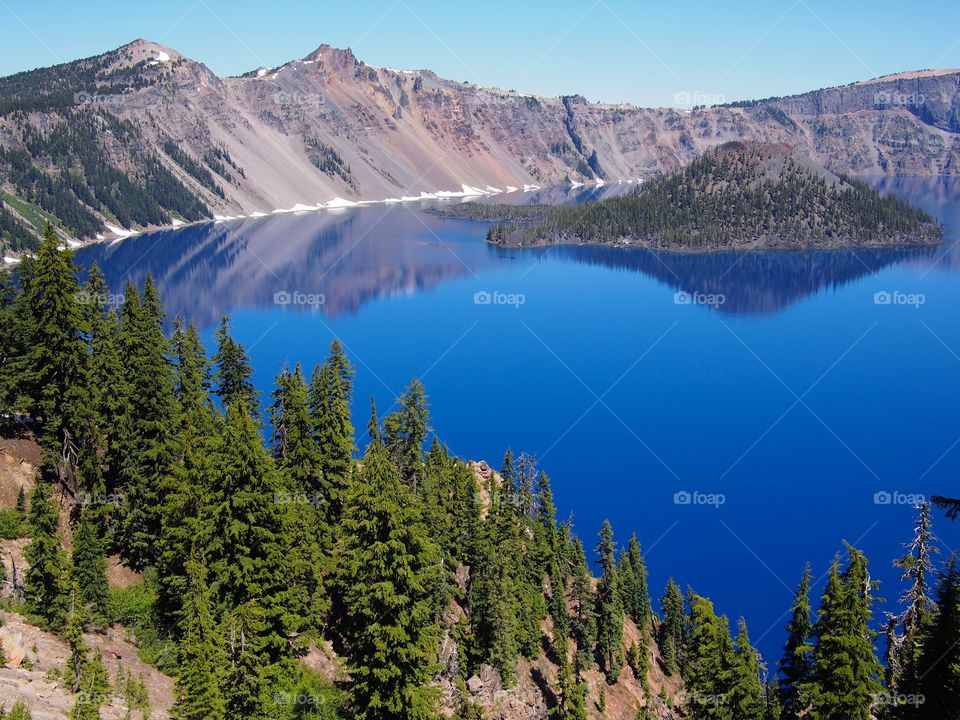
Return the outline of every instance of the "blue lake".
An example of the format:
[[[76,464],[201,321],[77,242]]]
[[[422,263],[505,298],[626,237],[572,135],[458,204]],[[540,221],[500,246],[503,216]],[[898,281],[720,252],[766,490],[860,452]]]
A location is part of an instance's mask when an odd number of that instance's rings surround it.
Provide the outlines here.
[[[622,543],[636,530],[649,558],[652,593],[658,597],[669,575],[713,598],[722,613],[744,615],[769,664],[778,659],[792,593],[806,561],[812,562],[819,594],[831,559],[846,539],[866,550],[889,610],[902,591],[891,563],[911,534],[913,496],[960,493],[960,239],[960,181],[892,177],[877,182],[882,192],[896,192],[936,214],[947,227],[945,246],[937,249],[685,255],[586,246],[508,252],[485,245],[485,224],[436,217],[419,206],[381,206],[197,226],[86,248],[78,254],[81,264],[99,263],[115,292],[153,272],[169,311],[195,320],[209,343],[219,315],[232,314],[236,337],[248,347],[264,398],[283,364],[321,362],[333,337],[341,338],[356,366],[355,422],[364,428],[371,394],[384,415],[412,376],[421,376],[431,397],[434,429],[456,454],[498,465],[506,447],[535,454],[553,481],[561,517],[573,513],[576,530],[592,549],[603,518],[610,518]],[[937,514],[943,557],[960,544],[960,522],[952,525]],[[555,203],[582,200],[575,193],[552,189],[541,197]]]

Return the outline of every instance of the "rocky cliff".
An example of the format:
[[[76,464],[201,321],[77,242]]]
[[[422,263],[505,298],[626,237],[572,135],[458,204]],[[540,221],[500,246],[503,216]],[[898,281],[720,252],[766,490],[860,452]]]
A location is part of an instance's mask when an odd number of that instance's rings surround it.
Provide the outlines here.
[[[230,217],[353,202],[470,194],[567,183],[626,182],[679,168],[711,146],[737,139],[787,143],[836,173],[952,174],[960,171],[960,71],[935,70],[905,73],[801,95],[718,107],[676,110],[590,103],[580,96],[545,98],[446,80],[427,70],[399,70],[368,66],[349,51],[326,46],[280,67],[258,69],[239,77],[219,78],[203,64],[142,39],[101,56],[0,79],[0,186],[12,195],[29,199],[39,211],[15,212],[22,221],[46,211],[64,221],[65,230],[75,236],[96,234],[95,223],[71,221],[43,191],[43,182],[53,183],[64,195],[109,224],[140,227],[213,216]],[[118,169],[135,186],[123,193],[96,175]],[[15,170],[16,151],[22,151],[42,177]],[[84,153],[103,158],[96,173],[83,161]],[[73,127],[95,128],[84,134]]]

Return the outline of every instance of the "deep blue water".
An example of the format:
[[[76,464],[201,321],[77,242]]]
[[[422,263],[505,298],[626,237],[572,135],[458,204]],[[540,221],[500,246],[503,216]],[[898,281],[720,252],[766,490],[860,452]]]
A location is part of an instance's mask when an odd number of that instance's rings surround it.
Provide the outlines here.
[[[340,337],[357,367],[355,423],[364,428],[371,394],[384,415],[411,377],[420,375],[430,392],[435,431],[457,454],[498,464],[506,447],[535,453],[553,481],[561,517],[573,513],[577,531],[591,548],[603,518],[610,518],[622,542],[635,530],[647,551],[653,594],[658,597],[669,575],[713,598],[722,613],[745,616],[770,665],[777,661],[792,593],[806,561],[812,562],[819,592],[831,559],[846,539],[867,551],[884,597],[893,602],[902,592],[890,563],[910,536],[913,511],[903,496],[960,493],[960,249],[960,182],[894,178],[878,183],[933,211],[947,227],[946,246],[932,250],[681,255],[587,247],[505,252],[486,246],[481,223],[438,218],[412,206],[384,206],[193,227],[85,249],[78,259],[100,264],[115,291],[153,272],[170,312],[194,319],[209,343],[219,314],[232,314],[237,338],[250,350],[264,398],[283,364],[321,362],[332,337]],[[960,528],[937,516],[944,557],[960,543]],[[325,296],[323,305],[275,304],[279,293]],[[523,304],[476,304],[477,292],[502,300],[521,295]],[[723,300],[722,304],[677,303],[677,294],[698,300]],[[553,190],[544,196],[554,203],[575,199]],[[879,292],[890,293],[891,304],[875,304]],[[689,505],[683,493],[700,493]]]

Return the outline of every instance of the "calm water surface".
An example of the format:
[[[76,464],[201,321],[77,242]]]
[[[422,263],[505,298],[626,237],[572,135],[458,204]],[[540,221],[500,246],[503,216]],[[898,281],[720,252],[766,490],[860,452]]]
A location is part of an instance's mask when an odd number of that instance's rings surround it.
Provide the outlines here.
[[[457,454],[498,464],[506,447],[535,453],[553,481],[561,516],[573,514],[577,531],[591,548],[603,518],[610,518],[622,542],[635,530],[648,553],[653,594],[659,595],[669,575],[713,598],[722,613],[746,616],[754,637],[772,665],[779,656],[787,610],[805,561],[821,576],[846,539],[867,551],[884,597],[893,602],[902,591],[890,563],[911,534],[909,496],[960,492],[960,207],[960,181],[893,178],[876,181],[882,191],[899,194],[935,213],[947,227],[945,246],[929,250],[746,253],[699,256],[587,247],[507,252],[486,246],[482,223],[437,218],[417,206],[384,206],[198,226],[85,249],[78,259],[100,264],[115,291],[153,272],[170,312],[194,319],[209,343],[219,315],[232,314],[238,338],[250,351],[264,398],[281,366],[301,361],[308,369],[321,360],[332,337],[341,337],[357,367],[355,421],[364,427],[371,394],[384,415],[412,375],[422,377],[431,396],[434,428]],[[944,556],[960,544],[960,527],[937,517]],[[538,200],[575,203],[589,193],[552,189]]]

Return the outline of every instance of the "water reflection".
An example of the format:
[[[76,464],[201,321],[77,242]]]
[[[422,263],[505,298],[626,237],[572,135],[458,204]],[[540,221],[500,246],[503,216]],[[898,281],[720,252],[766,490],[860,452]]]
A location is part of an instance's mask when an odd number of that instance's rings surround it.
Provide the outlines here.
[[[433,287],[442,282],[491,270],[527,265],[539,255],[547,262],[573,262],[644,274],[680,292],[724,295],[725,303],[716,310],[725,313],[773,313],[822,290],[841,286],[895,264],[907,264],[920,270],[952,271],[960,265],[960,178],[874,178],[869,180],[882,192],[894,192],[935,214],[947,228],[946,243],[938,248],[916,249],[688,254],[590,246],[567,246],[543,250],[507,250],[486,246],[484,223],[438,217],[423,211],[419,204],[284,215],[255,220],[210,224],[157,233],[85,249],[77,257],[84,266],[96,261],[103,269],[110,287],[119,292],[129,279],[139,286],[148,271],[155,277],[170,314],[191,317],[201,328],[216,321],[220,314],[247,308],[279,307],[291,311],[321,312],[329,317],[356,312],[366,303],[393,294],[413,294]],[[617,184],[600,187],[560,187],[501,196],[513,202],[564,204],[631,192],[635,185]],[[297,304],[295,293],[325,298],[323,305]]]
[[[180,230],[155,233],[107,245],[97,245],[82,251],[77,257],[84,266],[97,262],[112,289],[121,290],[129,279],[140,287],[148,271],[153,274],[170,315],[185,315],[202,327],[216,321],[221,314],[245,308],[285,305],[290,309],[321,312],[329,316],[355,312],[367,302],[385,295],[416,293],[444,281],[482,270],[496,261],[485,253],[475,224],[433,217],[406,207],[372,207],[346,211],[283,215],[266,219],[201,225]],[[297,304],[295,293],[324,296],[323,305]]]
[[[896,263],[910,262],[930,266],[941,252],[939,248],[872,250],[730,252],[701,254],[656,252],[638,249],[624,251],[619,249],[594,246],[569,246],[558,249],[560,257],[576,262],[644,273],[678,291],[724,296],[725,302],[715,308],[720,312],[737,314],[777,312],[825,288],[837,288]]]

